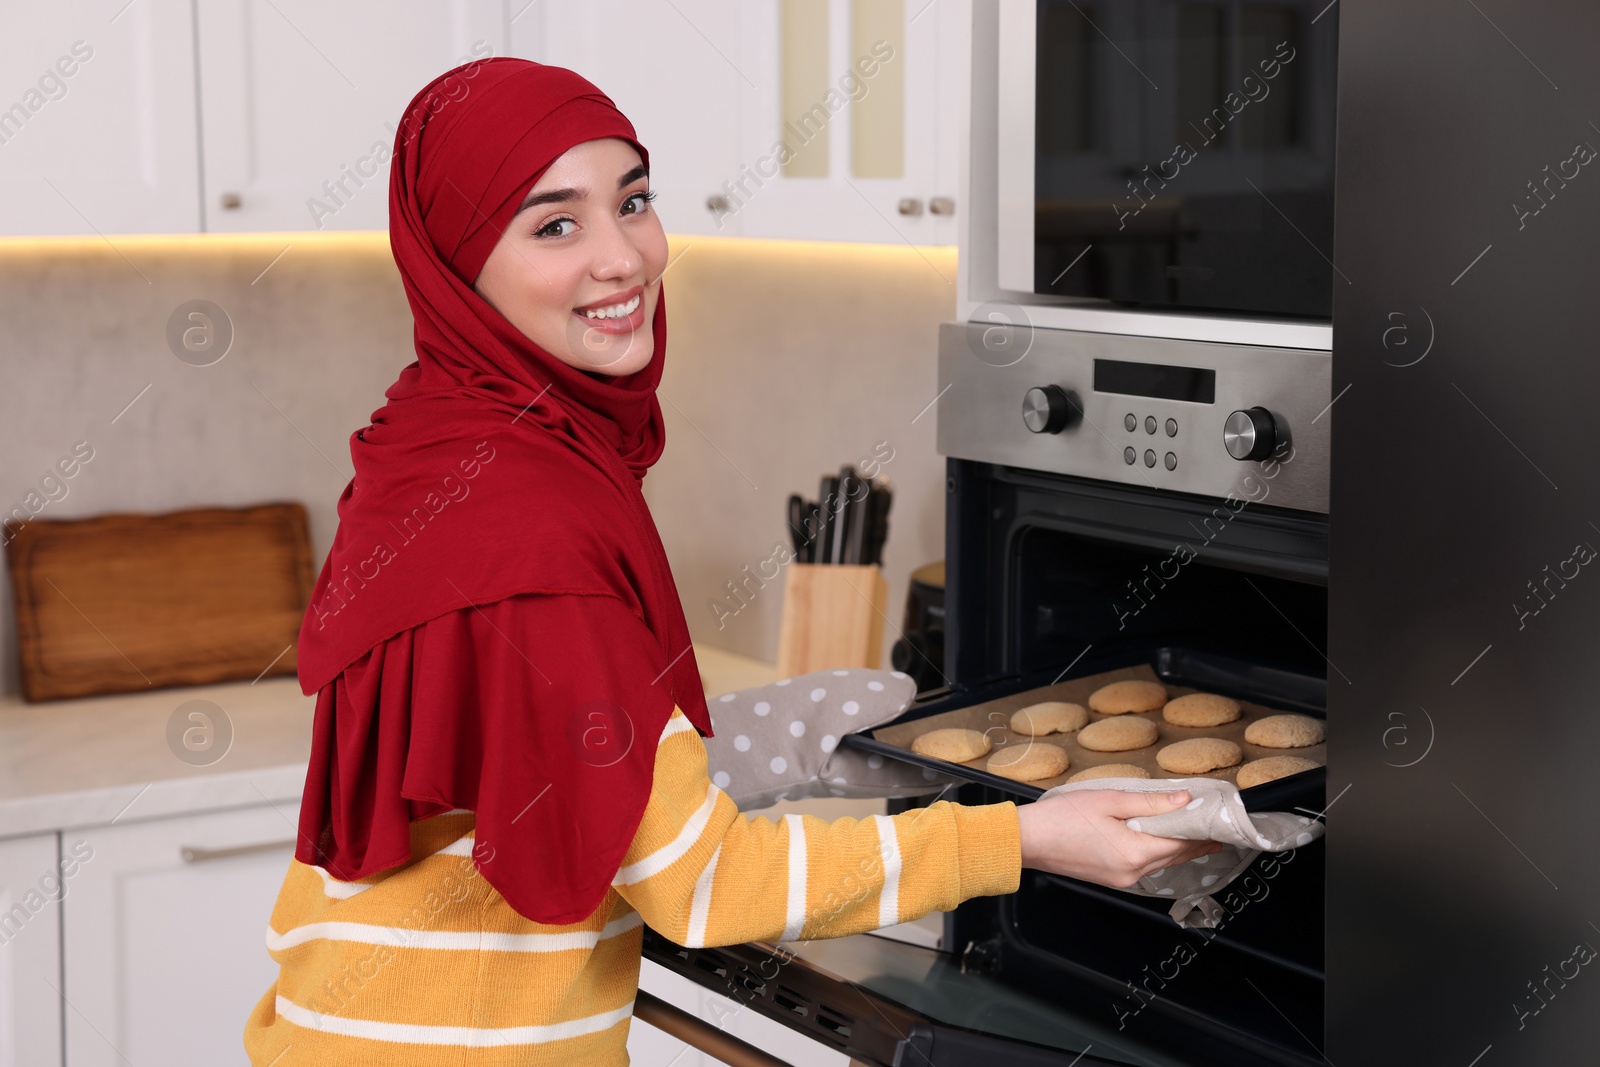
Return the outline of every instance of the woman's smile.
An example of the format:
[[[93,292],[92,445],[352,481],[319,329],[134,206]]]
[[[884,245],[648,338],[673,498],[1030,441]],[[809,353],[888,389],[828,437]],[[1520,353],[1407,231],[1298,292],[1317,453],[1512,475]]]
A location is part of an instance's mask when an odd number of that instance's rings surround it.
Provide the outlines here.
[[[639,329],[644,323],[644,286],[636,285],[631,288],[574,309],[573,314],[582,319],[587,327],[609,334],[627,334]]]

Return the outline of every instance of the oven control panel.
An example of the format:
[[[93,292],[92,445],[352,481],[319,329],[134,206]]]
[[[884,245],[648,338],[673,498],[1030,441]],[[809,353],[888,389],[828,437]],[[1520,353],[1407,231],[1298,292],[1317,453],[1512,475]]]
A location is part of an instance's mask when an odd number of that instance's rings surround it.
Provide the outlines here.
[[[1194,494],[1328,513],[1329,443],[1333,415],[1330,352],[1089,333],[998,321],[940,324],[937,446],[943,455]]]

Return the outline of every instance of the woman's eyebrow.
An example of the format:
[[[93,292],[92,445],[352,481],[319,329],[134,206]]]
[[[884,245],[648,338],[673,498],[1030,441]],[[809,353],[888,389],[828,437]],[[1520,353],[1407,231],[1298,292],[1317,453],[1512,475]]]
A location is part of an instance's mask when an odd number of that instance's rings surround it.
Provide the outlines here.
[[[584,199],[588,195],[586,190],[569,187],[565,187],[537,193],[531,193],[518,208],[518,213],[530,207],[550,203],[565,202]],[[616,184],[619,191],[637,180],[648,175],[648,168],[641,163],[625,173]]]

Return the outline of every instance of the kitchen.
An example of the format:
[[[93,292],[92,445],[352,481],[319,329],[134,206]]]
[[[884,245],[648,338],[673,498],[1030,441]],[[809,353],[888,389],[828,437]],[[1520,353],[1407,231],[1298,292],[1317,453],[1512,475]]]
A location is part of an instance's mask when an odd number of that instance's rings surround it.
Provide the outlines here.
[[[899,790],[819,782],[749,812],[871,819],[946,798],[1031,801],[1041,789],[917,753],[912,722],[982,712],[1140,664],[1157,678],[1332,723],[1319,769],[1242,791],[1250,813],[1304,811],[1326,823],[1326,839],[1261,857],[1218,901],[1240,920],[1211,935],[1171,920],[1162,903],[1047,874],[876,935],[688,948],[649,930],[629,1050],[635,1063],[826,1063],[1552,1063],[1593,1049],[1581,970],[1597,932],[1573,895],[1595,862],[1568,842],[1589,825],[1578,789],[1596,728],[1579,710],[1593,603],[1574,566],[1593,531],[1580,427],[1589,426],[1584,280],[1598,211],[1577,169],[1592,158],[1595,13],[1577,5],[1005,1],[473,0],[385,7],[116,0],[102,6],[14,12],[0,91],[0,267],[8,328],[3,414],[8,566],[0,724],[0,1064],[243,1062],[243,1018],[277,974],[261,938],[295,841],[316,702],[296,684],[292,640],[335,536],[356,433],[416,352],[413,318],[388,235],[392,149],[417,89],[454,66],[507,55],[575,69],[612,98],[648,148],[666,246],[672,348],[657,391],[668,445],[643,482],[711,703],[828,664],[909,672],[920,694],[905,718],[839,734],[838,754],[911,776]],[[163,561],[224,576],[194,603],[282,594],[244,560],[280,552],[293,598],[256,619],[276,643],[197,684],[193,657],[142,678],[217,623],[177,611],[141,630],[137,604],[169,596],[152,537],[127,525],[28,559],[57,585],[17,586],[22,539],[80,519],[299,505]],[[789,500],[815,515],[840,467],[878,503],[838,523],[837,553],[807,555]],[[40,670],[51,625],[68,669]],[[472,501],[441,488],[437,517]]]

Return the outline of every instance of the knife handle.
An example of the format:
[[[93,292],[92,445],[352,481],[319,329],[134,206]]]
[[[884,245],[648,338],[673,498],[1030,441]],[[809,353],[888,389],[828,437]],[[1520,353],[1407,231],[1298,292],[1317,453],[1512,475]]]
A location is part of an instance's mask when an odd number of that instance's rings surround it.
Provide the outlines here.
[[[804,499],[798,494],[790,493],[786,505],[786,524],[788,525],[795,558],[800,559],[805,549],[804,520]]]
[[[819,528],[817,536],[816,563],[833,563],[831,550],[833,537],[833,529],[837,520],[834,509],[837,505],[837,478],[826,474],[821,477],[819,489]]]
[[[860,480],[853,467],[847,464],[841,467],[837,481],[840,498],[835,527],[832,537],[832,558],[835,563],[846,564],[854,562],[850,554],[851,534],[853,528],[859,525],[859,503],[853,495]]]
[[[849,507],[849,520],[845,533],[846,545],[845,560],[852,564],[859,565],[867,563],[866,553],[871,530],[872,512],[872,487],[870,482],[851,469],[851,497]]]

